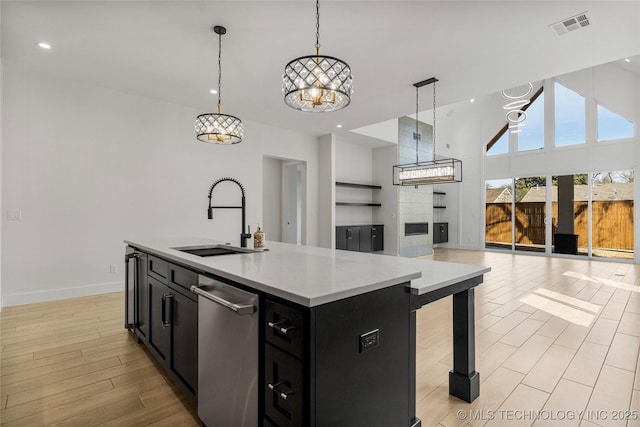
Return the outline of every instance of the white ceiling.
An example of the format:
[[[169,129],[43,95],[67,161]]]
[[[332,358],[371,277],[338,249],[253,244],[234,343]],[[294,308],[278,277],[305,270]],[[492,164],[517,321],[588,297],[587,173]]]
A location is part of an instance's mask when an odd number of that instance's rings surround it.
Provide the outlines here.
[[[202,112],[213,112],[217,98],[208,91],[217,85],[217,37],[212,30],[213,25],[224,25],[229,32],[223,38],[223,60],[222,101],[224,111],[239,118],[317,134],[334,133],[339,122],[346,131],[414,112],[415,92],[412,84],[432,76],[438,77],[438,105],[445,105],[533,81],[640,54],[640,2],[636,1],[440,1],[321,1],[320,53],[338,57],[349,63],[353,71],[355,92],[351,105],[342,111],[322,114],[304,113],[287,108],[282,100],[281,77],[285,64],[295,57],[313,54],[315,41],[315,4],[312,0],[266,1],[2,1],[1,57],[4,63],[13,63],[79,81],[193,107]],[[592,25],[558,37],[547,25],[587,10]],[[48,41],[53,47],[49,52],[35,47],[37,41]]]

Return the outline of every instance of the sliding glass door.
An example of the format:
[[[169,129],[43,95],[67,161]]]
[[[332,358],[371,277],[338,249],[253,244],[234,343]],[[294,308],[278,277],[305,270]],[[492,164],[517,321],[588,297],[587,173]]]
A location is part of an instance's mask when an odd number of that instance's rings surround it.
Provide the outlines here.
[[[634,259],[633,223],[634,203],[634,170],[621,170],[543,177],[528,177],[512,179],[491,180],[485,181],[485,248],[616,259]]]
[[[616,171],[597,172],[592,174],[592,188],[591,192],[592,204],[592,256],[599,257],[621,259],[634,259],[633,246],[633,231],[634,197],[633,193],[634,177],[633,170]]]
[[[524,251],[545,252],[546,233],[545,229],[546,191],[546,177],[515,178],[515,201],[514,205],[515,209],[514,229],[515,235],[515,250]]]
[[[489,180],[485,182],[486,193],[485,212],[485,247],[489,248],[504,249],[512,250],[513,244],[512,209],[513,199],[513,180],[509,179],[501,180]]]

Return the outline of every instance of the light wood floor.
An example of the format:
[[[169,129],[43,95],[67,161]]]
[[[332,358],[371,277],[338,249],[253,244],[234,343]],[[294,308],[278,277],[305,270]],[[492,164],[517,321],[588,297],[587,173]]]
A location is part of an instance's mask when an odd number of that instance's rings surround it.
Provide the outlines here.
[[[451,368],[451,298],[443,299],[418,311],[417,411],[425,426],[584,426],[640,426],[640,421],[617,421],[614,417],[640,417],[640,378],[638,371],[640,338],[640,266],[626,264],[497,253],[437,249],[434,259],[487,265],[493,268],[476,291],[477,368],[481,376],[481,395],[472,405],[448,396],[448,372]],[[194,408],[177,387],[168,380],[146,350],[123,329],[123,293],[6,308],[0,315],[0,421],[3,426],[75,425],[80,426],[106,425],[133,426],[152,425],[199,426]],[[534,420],[536,416],[554,420]]]

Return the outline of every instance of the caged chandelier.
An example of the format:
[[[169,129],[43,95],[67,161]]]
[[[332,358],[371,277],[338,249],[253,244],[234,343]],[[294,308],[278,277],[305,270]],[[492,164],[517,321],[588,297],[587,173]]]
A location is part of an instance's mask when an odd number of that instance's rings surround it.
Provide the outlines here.
[[[329,112],[339,110],[349,105],[353,91],[351,68],[346,62],[334,57],[320,55],[319,30],[319,0],[316,0],[316,34],[315,55],[299,57],[291,61],[286,65],[283,77],[283,86],[284,102],[290,107],[298,110],[312,112]]]
[[[416,186],[420,185],[453,183],[462,181],[462,162],[454,158],[441,157],[436,154],[436,96],[435,83],[439,80],[434,77],[417,83],[413,85],[416,89],[416,129],[413,136],[416,142],[416,162],[412,163],[397,165],[393,166],[393,185],[411,185]],[[420,161],[418,144],[420,140],[419,125],[418,117],[419,111],[419,88],[433,83],[433,115],[432,138],[432,160],[428,161]]]
[[[218,67],[218,93],[217,113],[207,113],[197,116],[195,123],[195,133],[198,140],[206,143],[227,145],[241,143],[243,136],[243,126],[241,120],[233,115],[222,114],[221,101],[221,51],[222,47],[221,42],[222,35],[226,33],[226,28],[221,26],[214,26],[214,32],[219,36]]]

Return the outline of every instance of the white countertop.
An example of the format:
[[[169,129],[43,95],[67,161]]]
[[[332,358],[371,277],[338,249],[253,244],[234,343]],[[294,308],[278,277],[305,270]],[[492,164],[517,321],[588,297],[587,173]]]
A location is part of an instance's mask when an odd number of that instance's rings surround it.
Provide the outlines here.
[[[315,306],[406,282],[411,281],[411,292],[418,295],[483,274],[491,268],[471,265],[337,250],[267,241],[267,251],[254,253],[204,257],[188,254],[174,248],[190,248],[227,243],[208,239],[193,238],[125,240],[126,243],[139,249],[172,261],[237,282],[308,307]],[[239,246],[235,241],[231,246]]]

